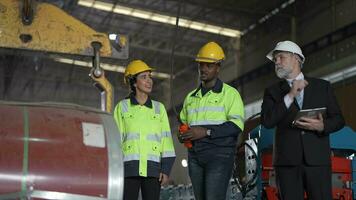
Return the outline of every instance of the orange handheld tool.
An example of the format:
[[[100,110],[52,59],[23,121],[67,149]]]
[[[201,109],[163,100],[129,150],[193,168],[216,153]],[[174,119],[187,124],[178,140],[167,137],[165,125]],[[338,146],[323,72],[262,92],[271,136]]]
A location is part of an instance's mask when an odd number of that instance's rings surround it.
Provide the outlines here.
[[[186,133],[189,129],[189,126],[186,124],[181,124],[179,127],[179,133],[182,134]],[[190,148],[192,148],[192,142],[190,140],[186,140],[185,142],[184,140],[184,146],[189,149]]]

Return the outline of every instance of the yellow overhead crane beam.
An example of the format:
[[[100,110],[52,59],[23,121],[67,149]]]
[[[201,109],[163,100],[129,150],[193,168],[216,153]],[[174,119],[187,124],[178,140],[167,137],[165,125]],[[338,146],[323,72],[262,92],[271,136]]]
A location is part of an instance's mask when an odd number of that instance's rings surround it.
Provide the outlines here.
[[[27,0],[22,1],[18,0],[0,0],[0,47],[9,48],[26,49],[35,50],[58,53],[92,56],[94,52],[90,44],[94,41],[100,42],[102,45],[100,52],[100,56],[110,57],[112,53],[109,39],[106,34],[97,32],[81,22],[55,6],[47,3],[38,3]],[[27,20],[23,18],[28,18]]]
[[[101,108],[108,112],[112,111],[113,92],[111,83],[105,77],[104,70],[100,68],[99,56],[126,59],[118,55],[116,50],[112,49],[108,36],[104,33],[97,32],[55,6],[47,3],[37,3],[30,0],[0,0],[0,48],[10,48],[43,51],[51,53],[69,54],[94,57],[93,68],[90,76],[95,81],[95,85],[101,92],[102,102]],[[127,48],[124,43],[122,48]]]

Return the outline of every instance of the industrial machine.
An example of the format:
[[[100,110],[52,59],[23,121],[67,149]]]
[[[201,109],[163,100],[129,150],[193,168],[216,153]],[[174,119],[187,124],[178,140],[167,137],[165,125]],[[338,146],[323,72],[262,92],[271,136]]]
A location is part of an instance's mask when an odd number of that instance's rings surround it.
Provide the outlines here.
[[[98,200],[113,199],[121,199],[123,191],[123,171],[122,154],[120,144],[120,136],[117,131],[116,124],[110,114],[99,110],[75,105],[65,104],[0,102],[0,186],[0,199],[72,199]]]
[[[122,44],[121,52],[113,48],[107,35],[97,32],[51,4],[39,3],[29,0],[0,0],[0,46],[1,50],[14,49],[27,52],[45,52],[49,55],[89,57],[93,57],[93,66],[89,73],[101,95],[101,110],[75,105],[59,103],[31,103],[0,101],[0,199],[34,199],[89,200],[122,199],[123,193],[123,168],[122,155],[118,130],[111,114],[113,94],[111,85],[105,77],[104,71],[100,66],[100,57],[113,57],[117,59],[126,59],[128,55],[126,45]]]
[[[244,199],[262,199],[275,200],[279,199],[278,194],[272,160],[274,129],[267,129],[260,125],[259,124],[259,118],[255,118],[256,116],[251,117],[246,123],[245,140],[239,146],[237,154],[236,167],[234,172],[234,176],[239,184],[239,188],[243,195]],[[331,159],[332,163],[332,185],[333,199],[352,200],[356,200],[356,159],[355,155],[356,151],[356,132],[349,127],[344,127],[344,128],[330,135],[330,143],[332,151],[332,155]]]

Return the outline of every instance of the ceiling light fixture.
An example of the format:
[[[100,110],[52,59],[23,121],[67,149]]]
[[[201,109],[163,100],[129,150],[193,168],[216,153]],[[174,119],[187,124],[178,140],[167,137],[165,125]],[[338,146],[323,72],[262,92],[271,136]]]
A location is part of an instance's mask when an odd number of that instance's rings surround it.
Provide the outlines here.
[[[160,14],[156,13],[129,7],[123,6],[116,4],[116,7],[114,4],[101,1],[93,0],[79,0],[78,5],[86,7],[94,8],[100,10],[134,17],[166,24],[175,25],[176,21],[176,17],[165,15]],[[182,27],[195,30],[231,37],[240,37],[242,33],[238,30],[208,24],[190,20],[179,18],[179,26]]]
[[[251,24],[248,28],[242,31],[242,35],[244,35],[250,31],[251,31],[256,28],[258,24],[262,24],[269,20],[271,17],[279,13],[279,12],[295,2],[297,0],[289,0],[281,4],[279,8],[278,7],[274,9],[264,16],[258,20],[258,23]]]
[[[342,70],[336,72],[322,77],[320,78],[326,80],[332,83],[336,83],[340,81],[345,80],[352,77],[356,76],[356,65],[352,66]]]

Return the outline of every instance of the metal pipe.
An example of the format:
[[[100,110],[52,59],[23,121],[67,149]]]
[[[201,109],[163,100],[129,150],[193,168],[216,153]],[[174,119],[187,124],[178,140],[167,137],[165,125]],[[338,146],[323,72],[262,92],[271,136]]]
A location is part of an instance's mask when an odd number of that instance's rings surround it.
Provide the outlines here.
[[[95,81],[94,86],[98,88],[100,92],[101,98],[101,110],[111,113],[112,109],[113,95],[113,91],[112,86],[108,80],[106,79],[104,71],[100,66],[100,49],[102,46],[100,42],[92,42],[92,46],[94,51],[93,63],[93,67],[89,75],[94,81]]]
[[[32,23],[33,19],[33,15],[32,0],[23,0],[22,17],[22,23],[25,25],[30,25]]]
[[[101,68],[100,67],[100,48],[102,47],[101,43],[97,42],[92,42],[92,45],[94,52],[93,62],[94,74],[97,78],[101,77],[103,72]]]

